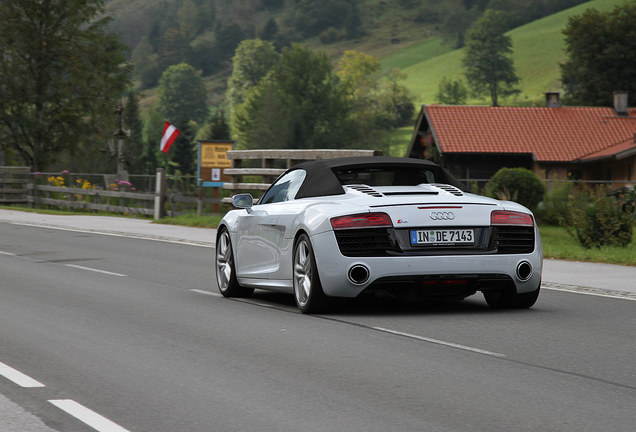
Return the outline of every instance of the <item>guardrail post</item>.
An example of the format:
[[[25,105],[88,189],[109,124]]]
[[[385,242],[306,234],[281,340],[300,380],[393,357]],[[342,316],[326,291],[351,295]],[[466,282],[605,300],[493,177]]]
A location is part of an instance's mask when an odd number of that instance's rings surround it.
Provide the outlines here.
[[[155,196],[154,215],[154,219],[157,220],[161,219],[164,215],[165,211],[165,202],[166,180],[166,174],[165,169],[159,168],[157,171],[156,187]]]
[[[101,202],[101,201],[98,190],[97,192],[96,190],[94,193],[93,199],[93,203],[96,204],[100,204]],[[99,210],[96,208],[92,211],[96,214],[97,214]],[[88,199],[87,200],[88,202]]]
[[[34,209],[36,205],[37,189],[37,175],[35,175],[33,181],[33,187],[30,191],[31,199],[30,205],[30,208]]]
[[[125,199],[123,196],[120,196],[119,199],[119,205],[120,207],[124,207],[126,206]],[[123,188],[120,184],[119,192],[126,192],[126,190],[127,190],[125,186]],[[126,213],[122,211],[121,213],[120,211],[120,215],[124,215]]]
[[[70,192],[73,188],[74,190],[74,185],[66,188],[70,190],[69,191],[67,194],[68,201],[68,205],[69,211],[73,212],[75,208],[73,204],[76,200],[76,197],[74,193]]]

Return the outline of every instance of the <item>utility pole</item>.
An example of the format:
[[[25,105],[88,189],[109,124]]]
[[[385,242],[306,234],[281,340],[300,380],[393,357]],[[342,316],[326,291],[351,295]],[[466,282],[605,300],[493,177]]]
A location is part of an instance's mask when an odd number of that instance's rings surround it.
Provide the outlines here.
[[[125,139],[130,136],[131,132],[130,130],[125,130],[123,127],[123,123],[124,121],[123,116],[124,108],[122,104],[119,104],[116,109],[116,113],[118,114],[118,130],[113,133],[118,138],[117,159],[117,171],[118,179],[128,181],[128,173],[126,169],[125,158]]]

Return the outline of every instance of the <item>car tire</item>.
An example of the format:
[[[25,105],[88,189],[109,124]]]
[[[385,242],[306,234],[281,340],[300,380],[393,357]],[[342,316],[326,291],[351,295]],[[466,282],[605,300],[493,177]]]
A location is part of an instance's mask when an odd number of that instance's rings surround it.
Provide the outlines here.
[[[504,289],[497,291],[485,291],[483,294],[487,303],[491,308],[500,309],[526,309],[532,307],[536,302],[540,293],[540,287],[541,283],[539,282],[537,289],[531,292],[517,294],[514,289]]]
[[[302,313],[309,314],[320,313],[326,311],[330,303],[330,298],[325,295],[319,278],[312,246],[308,236],[303,233],[299,237],[294,246],[293,263],[293,280],[294,296],[297,306]]]
[[[234,259],[233,251],[229,234],[226,228],[222,228],[217,235],[215,268],[217,285],[221,294],[225,297],[248,297],[252,295],[254,289],[240,286],[237,280]]]

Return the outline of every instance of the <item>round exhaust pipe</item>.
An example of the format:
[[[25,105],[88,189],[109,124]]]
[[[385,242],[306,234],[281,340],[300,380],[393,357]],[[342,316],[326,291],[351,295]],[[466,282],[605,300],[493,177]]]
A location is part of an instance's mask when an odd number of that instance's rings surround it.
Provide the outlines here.
[[[531,264],[527,261],[522,261],[517,265],[516,272],[516,276],[522,281],[526,281],[531,278],[532,272],[532,268]]]
[[[351,282],[357,285],[361,285],[368,281],[370,273],[368,268],[365,266],[360,264],[356,264],[349,269],[348,273],[348,277]]]

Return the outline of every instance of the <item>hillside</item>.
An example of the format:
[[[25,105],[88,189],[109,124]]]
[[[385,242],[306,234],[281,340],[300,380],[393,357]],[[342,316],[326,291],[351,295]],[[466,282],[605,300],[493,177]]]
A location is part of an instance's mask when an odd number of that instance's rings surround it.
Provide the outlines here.
[[[380,58],[418,42],[425,38],[428,32],[440,25],[440,20],[424,23],[417,19],[421,13],[419,5],[437,0],[424,0],[420,2],[412,2],[405,0],[358,0],[360,36],[352,39],[344,36],[342,27],[335,26],[338,30],[337,40],[325,43],[319,39],[317,30],[314,34],[305,34],[297,28],[289,27],[290,15],[298,13],[294,6],[298,2],[281,0],[192,0],[195,5],[211,5],[213,17],[207,29],[190,42],[194,46],[215,41],[219,28],[230,23],[236,23],[242,28],[245,39],[261,37],[268,20],[273,19],[277,22],[281,32],[285,32],[290,41],[305,43],[315,48],[323,49],[335,58],[341,56],[345,50],[354,50],[364,52]],[[168,28],[179,25],[179,9],[185,0],[165,0],[161,2],[154,0],[106,0],[106,13],[113,18],[111,29],[120,34],[124,43],[133,51],[144,35],[150,37],[153,31],[163,34]],[[334,0],[311,0],[304,3],[332,5],[339,4]],[[281,6],[271,9],[263,5],[275,2]],[[461,0],[470,3],[486,3],[488,0]],[[450,4],[460,2],[460,0],[451,0]],[[443,6],[446,10],[452,6]]]
[[[244,38],[260,37],[267,21],[273,19],[280,24],[281,33],[291,34],[301,42],[316,49],[325,50],[335,61],[348,49],[380,57],[384,69],[397,68],[408,74],[406,84],[416,96],[416,104],[434,103],[439,83],[444,76],[455,80],[464,78],[461,63],[464,51],[453,49],[452,43],[444,43],[441,35],[443,28],[443,14],[436,20],[423,19],[424,13],[435,4],[443,4],[441,11],[448,15],[451,3],[481,5],[488,2],[479,0],[450,0],[446,3],[430,0],[415,1],[401,0],[356,0],[360,10],[360,36],[353,39],[344,37],[326,44],[322,37],[308,35],[304,37],[284,26],[297,2],[278,0],[191,0],[199,7],[211,7],[215,17],[208,26],[191,39],[190,44],[195,51],[194,58],[215,58],[218,51],[196,51],[197,47],[209,47],[213,50],[221,27],[235,22],[243,29]],[[522,92],[516,99],[502,100],[503,105],[528,105],[542,103],[545,91],[560,90],[560,76],[559,63],[565,59],[562,30],[570,16],[580,14],[589,7],[607,11],[626,0],[594,0],[557,13],[516,28],[508,32],[513,41],[514,60]],[[114,18],[111,28],[121,34],[125,42],[133,49],[143,36],[151,37],[154,31],[156,38],[171,27],[179,26],[180,9],[186,0],[110,0],[106,2],[108,14]],[[196,68],[201,69],[209,92],[209,104],[216,107],[223,103],[225,84],[230,73],[229,62],[233,51],[226,52],[224,61],[206,71],[205,66],[193,64]],[[143,112],[154,103],[154,92],[151,85],[144,88],[145,100],[141,101]],[[161,53],[154,52],[149,58],[156,62]],[[487,100],[468,100],[473,104],[486,104]],[[266,8],[265,4],[278,4],[275,8]],[[330,0],[307,0],[317,3]],[[154,42],[155,50],[162,44]]]
[[[523,93],[515,100],[503,100],[503,105],[529,105],[533,103],[543,103],[545,91],[556,91],[561,89],[559,63],[565,60],[563,36],[561,32],[570,16],[579,15],[587,8],[595,8],[603,11],[612,9],[615,5],[622,4],[626,0],[594,0],[552,15],[514,29],[507,33],[512,37],[514,53],[513,57],[517,74],[521,80],[520,87]],[[382,63],[384,67],[400,67],[408,76],[406,84],[417,96],[417,104],[434,103],[439,83],[444,76],[456,80],[464,78],[461,60],[464,54],[464,49],[437,54],[436,50],[442,50],[443,46],[439,38],[432,38],[390,55],[383,58]],[[469,100],[473,104],[485,104],[490,102],[483,100]],[[417,56],[427,57],[418,62]]]

